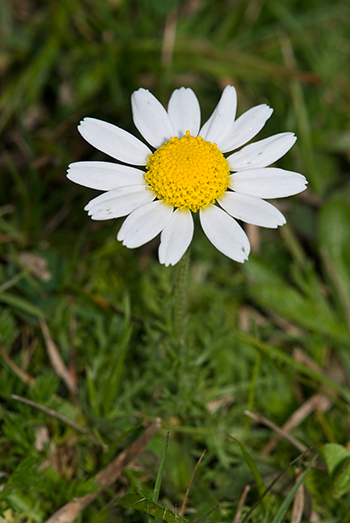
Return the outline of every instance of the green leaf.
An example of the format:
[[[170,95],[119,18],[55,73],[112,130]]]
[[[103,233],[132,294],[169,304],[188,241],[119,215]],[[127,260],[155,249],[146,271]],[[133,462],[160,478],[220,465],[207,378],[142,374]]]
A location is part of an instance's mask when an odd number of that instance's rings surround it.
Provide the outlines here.
[[[292,502],[299,487],[303,482],[306,476],[311,468],[317,457],[316,454],[309,464],[304,472],[296,483],[290,491],[281,505],[271,523],[282,523],[284,519],[286,513],[289,507]]]
[[[259,262],[255,260],[250,261],[251,266],[246,270],[248,274],[252,276],[254,283],[250,285],[249,290],[256,302],[287,318],[297,324],[318,334],[333,338],[336,342],[346,346],[350,346],[348,326],[337,317],[333,309],[326,300],[319,298],[323,294],[318,291],[317,296],[305,296],[294,288],[286,284],[283,278],[276,282],[276,276],[270,278],[273,271],[265,267]]]
[[[350,458],[350,451],[345,447],[339,444],[333,443],[326,443],[321,449],[326,461],[328,472],[331,477],[333,477],[336,471],[342,463],[348,458]]]
[[[254,347],[269,358],[272,362],[285,365],[293,372],[298,371],[306,376],[332,388],[332,389],[336,391],[348,402],[350,401],[350,393],[348,388],[307,366],[295,360],[283,351],[276,347],[269,346],[268,344],[264,343],[252,336],[241,331],[233,331],[233,335],[244,343]]]
[[[256,483],[259,494],[261,497],[265,493],[266,489],[264,482],[260,473],[253,460],[248,452],[242,443],[231,435],[228,437],[233,440],[239,447],[246,462],[253,476]],[[266,505],[270,504],[270,498],[268,494],[263,498],[263,503]]]
[[[273,310],[278,314],[284,316],[299,325],[314,332],[334,339],[339,343],[349,346],[349,336],[347,326],[338,319],[330,307],[324,302],[316,301],[304,296],[299,292],[291,287],[286,285],[270,285],[260,284],[252,286],[251,291],[254,299],[261,304]]]
[[[169,438],[169,431],[166,436],[166,438],[164,446],[158,471],[154,489],[154,494],[153,499],[154,501],[158,501],[160,490],[163,473],[164,470],[166,457],[168,448]]]
[[[132,332],[132,327],[129,325],[125,330],[116,351],[112,353],[109,372],[105,380],[102,392],[103,402],[103,408],[106,415],[108,414],[111,409],[116,397],[120,379],[122,374],[123,367]]]
[[[347,458],[341,465],[340,469],[337,473],[334,479],[333,488],[333,493],[336,498],[339,498],[350,491],[350,458]]]
[[[220,506],[218,505],[217,505],[207,513],[197,519],[196,518],[196,523],[205,523],[210,515]]]
[[[136,510],[143,512],[167,522],[168,523],[188,523],[188,520],[178,514],[170,509],[163,507],[159,505],[153,501],[147,496],[142,496],[142,498],[140,494],[127,494],[118,500],[117,504],[124,507],[130,507]]]
[[[8,500],[9,496],[14,493],[20,491],[24,491],[29,488],[33,488],[41,479],[41,473],[39,473],[37,469],[38,460],[37,456],[29,455],[21,461],[5,484],[4,487],[0,493],[0,502],[4,500]]]
[[[157,502],[159,498],[160,489],[163,475],[165,464],[168,447],[169,439],[169,432],[167,432],[166,438],[161,458],[159,468],[157,474],[154,490],[153,495],[152,497],[155,502]],[[150,523],[155,520],[154,519],[151,515],[149,518],[149,523]]]
[[[350,491],[350,453],[347,448],[338,444],[330,443],[325,445],[321,449],[324,455],[327,465],[328,472],[333,482],[333,494],[335,498],[339,498]]]
[[[19,330],[16,324],[14,317],[9,308],[4,308],[2,311],[0,308],[0,334],[1,340],[5,348],[8,349],[19,334]]]
[[[0,302],[10,305],[26,313],[39,317],[44,317],[44,313],[39,308],[23,299],[19,297],[9,293],[0,293]]]

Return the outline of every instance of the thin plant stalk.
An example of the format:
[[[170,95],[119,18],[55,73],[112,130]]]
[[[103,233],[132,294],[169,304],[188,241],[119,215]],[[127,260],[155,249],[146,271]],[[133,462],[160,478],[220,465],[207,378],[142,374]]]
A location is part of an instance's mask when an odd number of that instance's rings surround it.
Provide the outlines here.
[[[185,345],[186,331],[186,301],[187,287],[189,264],[189,251],[188,249],[179,262],[177,272],[174,291],[173,312],[173,328],[174,340],[181,346]]]

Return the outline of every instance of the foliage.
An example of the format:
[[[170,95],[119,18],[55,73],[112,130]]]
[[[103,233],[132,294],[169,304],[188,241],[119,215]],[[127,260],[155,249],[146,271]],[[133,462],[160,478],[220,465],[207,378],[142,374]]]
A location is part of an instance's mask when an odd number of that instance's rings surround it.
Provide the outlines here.
[[[289,521],[296,512],[301,483],[306,497],[303,521],[346,522],[350,504],[349,458],[350,298],[350,202],[349,167],[350,154],[349,5],[342,1],[259,0],[179,0],[175,2],[156,0],[62,0],[58,2],[16,0],[0,3],[0,78],[1,179],[0,190],[0,521],[42,523],[73,498],[97,493],[94,477],[142,435],[145,426],[159,416],[163,425],[144,450],[84,511],[81,522],[141,521],[148,514],[167,521],[232,522],[246,484],[251,487],[242,507],[241,522],[259,499],[264,485],[270,485],[283,469],[287,469],[248,518],[255,522]],[[172,341],[172,301],[176,267],[165,268],[157,262],[157,240],[136,251],[125,249],[115,238],[121,222],[90,222],[82,209],[94,191],[70,184],[65,177],[66,166],[73,161],[106,158],[88,145],[75,130],[81,117],[98,117],[133,132],[129,95],[140,86],[148,88],[166,105],[172,90],[182,84],[193,88],[201,102],[204,119],[209,116],[227,82],[238,88],[238,114],[262,102],[275,108],[260,137],[291,130],[299,136],[295,147],[278,165],[307,175],[310,190],[278,204],[289,222],[281,230],[250,230],[253,253],[243,266],[226,259],[211,246],[197,226],[191,250],[186,351],[180,350]],[[288,468],[302,451],[284,437],[267,450],[274,433],[268,425],[245,416],[244,410],[254,411],[280,427],[291,417],[290,434],[311,452]],[[65,367],[61,374],[49,354],[45,325]],[[179,513],[192,472],[204,449],[206,453],[195,475],[183,517]],[[170,435],[166,458],[163,451],[167,431]]]

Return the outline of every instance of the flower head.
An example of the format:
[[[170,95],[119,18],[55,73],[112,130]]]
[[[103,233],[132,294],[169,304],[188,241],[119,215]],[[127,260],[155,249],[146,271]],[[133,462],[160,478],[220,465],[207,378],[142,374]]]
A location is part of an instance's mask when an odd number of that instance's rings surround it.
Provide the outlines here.
[[[306,179],[301,174],[269,166],[284,155],[294,145],[296,138],[293,133],[284,132],[245,146],[262,128],[273,110],[264,104],[252,108],[235,120],[237,100],[235,88],[227,85],[216,108],[207,122],[200,129],[200,106],[191,88],[181,88],[174,91],[170,99],[167,112],[149,90],[141,89],[133,93],[131,100],[135,126],[154,151],[131,134],[111,124],[92,118],[85,118],[78,128],[81,135],[93,146],[122,163],[94,161],[71,163],[68,170],[67,178],[81,185],[106,192],[90,201],[85,208],[93,220],[103,220],[127,216],[118,234],[118,239],[129,248],[136,248],[148,242],[160,233],[159,261],[167,266],[176,264],[190,245],[194,229],[192,213],[198,212],[201,225],[207,237],[216,248],[231,259],[242,262],[248,258],[250,246],[247,236],[236,220],[273,229],[287,221],[278,209],[264,200],[297,194],[306,188]]]

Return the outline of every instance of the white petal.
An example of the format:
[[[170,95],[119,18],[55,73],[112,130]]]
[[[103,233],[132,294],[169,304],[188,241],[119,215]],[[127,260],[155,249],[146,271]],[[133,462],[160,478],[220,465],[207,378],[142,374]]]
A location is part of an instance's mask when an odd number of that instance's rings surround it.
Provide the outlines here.
[[[159,200],[147,204],[133,211],[125,220],[118,234],[117,239],[121,241],[127,248],[136,248],[148,242],[158,235],[170,220],[173,212],[173,207]]]
[[[67,175],[68,179],[80,185],[94,189],[107,191],[111,189],[124,186],[148,184],[144,177],[144,172],[133,167],[108,162],[98,161],[85,161],[70,163]]]
[[[194,226],[192,215],[189,210],[184,210],[176,209],[173,213],[170,220],[162,231],[160,240],[161,240],[159,248],[159,261],[167,266],[176,264],[182,257],[188,248],[191,242],[193,236]]]
[[[109,191],[91,200],[85,207],[92,219],[97,220],[105,220],[125,216],[139,207],[154,200],[157,196],[153,191],[148,189],[144,186],[131,186],[129,187],[123,187]]]
[[[269,199],[274,198],[278,198],[290,196],[301,192],[306,189],[307,182],[304,176],[298,173],[277,168],[264,168],[262,169],[255,169],[247,170],[235,173],[230,176],[230,188],[239,193],[251,195],[256,197]]]
[[[120,161],[134,165],[146,165],[148,156],[152,153],[149,148],[134,136],[122,129],[116,126],[98,119],[88,117],[81,121],[78,130],[86,141],[99,150]]]
[[[280,225],[282,225],[287,222],[284,217],[277,208],[262,199],[230,191],[226,191],[218,200],[218,202],[224,210],[226,210],[230,215],[247,223],[269,228],[275,228]]]
[[[156,98],[147,90],[141,88],[133,93],[131,99],[133,118],[136,127],[147,142],[155,148],[159,148],[164,142],[169,140],[174,134],[174,130],[168,114],[164,108]]]
[[[202,138],[213,143],[219,144],[220,140],[223,140],[231,129],[235,117],[237,105],[237,96],[235,88],[232,86],[227,86],[223,92],[220,101],[209,119],[203,126],[199,133]]]
[[[295,134],[287,132],[278,134],[252,144],[248,145],[239,151],[230,155],[227,159],[230,169],[234,171],[264,167],[270,165],[280,158],[292,147],[296,140]]]
[[[239,117],[233,124],[228,134],[224,140],[219,141],[218,145],[220,152],[225,153],[231,151],[240,147],[251,140],[263,127],[273,111],[269,106],[263,104],[252,108]]]
[[[108,191],[96,197],[89,202],[84,208],[84,210],[89,211],[93,207],[108,200],[116,198],[128,197],[130,195],[141,193],[143,194],[148,192],[148,190],[151,194],[155,194],[150,189],[146,189],[146,186],[125,186],[127,187],[116,188]]]
[[[181,87],[173,92],[168,105],[168,113],[174,129],[174,136],[181,137],[185,135],[186,131],[190,131],[191,136],[197,137],[200,124],[200,107],[196,96],[190,88]]]
[[[250,243],[244,231],[232,217],[215,205],[210,205],[205,208],[200,210],[199,216],[202,227],[206,235],[212,244],[221,252],[225,255],[234,260],[243,263],[248,257],[250,250]]]

